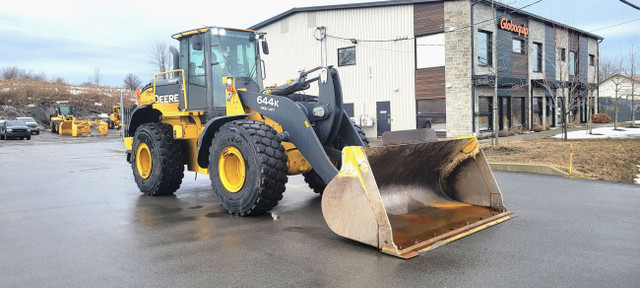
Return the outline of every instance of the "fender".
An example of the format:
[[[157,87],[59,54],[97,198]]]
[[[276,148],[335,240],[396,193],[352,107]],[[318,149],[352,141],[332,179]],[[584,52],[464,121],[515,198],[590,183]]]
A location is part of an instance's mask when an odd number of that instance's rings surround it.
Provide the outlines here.
[[[272,120],[281,125],[284,131],[288,132],[289,136],[288,142],[293,143],[322,179],[327,183],[334,178],[338,171],[332,163],[316,133],[308,119],[307,116],[295,102],[285,97],[281,96],[262,94],[249,91],[238,91],[238,94],[244,106],[249,108]],[[257,98],[259,97],[268,99],[266,105],[264,100],[258,103]],[[271,102],[278,103],[278,106],[267,104]]]
[[[137,128],[141,125],[145,123],[152,122],[159,122],[162,114],[159,110],[153,109],[152,105],[143,105],[145,106],[140,106],[134,109],[129,126],[128,133],[127,137],[133,137]]]
[[[222,116],[213,118],[209,120],[200,136],[198,141],[197,154],[197,162],[199,166],[203,168],[207,168],[209,163],[209,148],[214,137],[219,128],[228,122],[243,119],[254,114],[237,114],[239,115]]]

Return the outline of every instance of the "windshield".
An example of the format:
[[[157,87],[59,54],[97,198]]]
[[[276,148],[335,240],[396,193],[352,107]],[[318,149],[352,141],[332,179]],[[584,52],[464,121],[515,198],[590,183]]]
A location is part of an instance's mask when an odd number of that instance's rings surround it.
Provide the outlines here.
[[[15,119],[26,122],[36,122],[33,118],[29,117],[19,117]]]
[[[7,121],[7,126],[26,126],[26,123],[22,121],[17,121],[17,120],[15,121]]]
[[[221,78],[225,76],[233,76],[237,78],[245,77],[251,80],[261,88],[261,82],[258,73],[259,54],[257,53],[255,33],[247,31],[225,30],[219,29],[212,30],[211,52],[213,76],[213,83],[221,83]],[[225,31],[222,33],[217,31]]]
[[[59,106],[60,112],[60,114],[63,115],[70,115],[71,113],[71,107],[69,106],[61,106],[60,108]]]

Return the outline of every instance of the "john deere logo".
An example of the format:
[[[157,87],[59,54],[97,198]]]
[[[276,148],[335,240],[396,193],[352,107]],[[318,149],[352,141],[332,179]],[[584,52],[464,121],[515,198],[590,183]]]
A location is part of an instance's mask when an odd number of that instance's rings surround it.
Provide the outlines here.
[[[504,30],[509,31],[516,33],[520,36],[520,35],[524,35],[524,37],[527,37],[529,30],[525,25],[519,25],[513,24],[513,21],[503,17],[500,21],[500,28]]]

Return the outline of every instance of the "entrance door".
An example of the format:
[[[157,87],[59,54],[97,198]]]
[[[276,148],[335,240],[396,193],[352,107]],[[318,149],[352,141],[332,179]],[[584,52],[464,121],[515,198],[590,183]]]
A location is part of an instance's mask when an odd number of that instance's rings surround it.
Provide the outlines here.
[[[376,103],[377,117],[377,136],[380,137],[385,131],[389,131],[391,130],[390,126],[391,122],[390,107],[390,101],[385,101]]]

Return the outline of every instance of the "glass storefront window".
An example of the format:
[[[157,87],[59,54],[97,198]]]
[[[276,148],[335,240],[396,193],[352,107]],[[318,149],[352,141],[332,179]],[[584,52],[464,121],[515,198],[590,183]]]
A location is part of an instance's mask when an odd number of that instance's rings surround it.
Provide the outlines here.
[[[512,100],[511,121],[512,127],[522,127],[524,123],[524,108],[525,98],[523,97],[515,97],[510,100]]]

